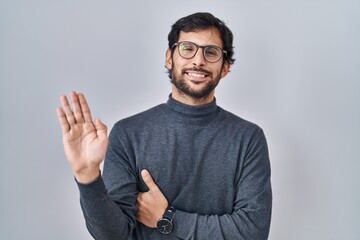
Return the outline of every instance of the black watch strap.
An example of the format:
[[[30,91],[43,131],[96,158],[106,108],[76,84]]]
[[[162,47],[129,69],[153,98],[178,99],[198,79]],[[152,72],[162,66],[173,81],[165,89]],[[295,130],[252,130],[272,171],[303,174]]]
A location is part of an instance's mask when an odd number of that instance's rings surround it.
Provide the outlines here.
[[[175,215],[176,209],[172,206],[168,206],[168,207],[165,211],[163,215],[163,218],[166,218],[170,220],[173,220]]]
[[[176,211],[174,207],[170,206],[168,206],[160,220],[158,220],[157,224],[157,228],[159,232],[166,235],[171,233],[172,232],[174,228],[173,221],[175,214]]]

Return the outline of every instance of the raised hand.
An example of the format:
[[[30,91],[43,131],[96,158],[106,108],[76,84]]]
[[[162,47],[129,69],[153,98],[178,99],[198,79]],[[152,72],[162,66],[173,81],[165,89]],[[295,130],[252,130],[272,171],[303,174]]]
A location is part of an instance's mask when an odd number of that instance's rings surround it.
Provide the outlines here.
[[[85,97],[83,94],[72,91],[70,94],[72,105],[72,109],[65,95],[60,97],[61,107],[57,108],[57,115],[62,129],[64,150],[67,160],[71,166],[74,175],[78,182],[85,184],[93,181],[99,176],[101,163],[104,159],[108,143],[107,128],[99,119],[92,120],[91,113]]]

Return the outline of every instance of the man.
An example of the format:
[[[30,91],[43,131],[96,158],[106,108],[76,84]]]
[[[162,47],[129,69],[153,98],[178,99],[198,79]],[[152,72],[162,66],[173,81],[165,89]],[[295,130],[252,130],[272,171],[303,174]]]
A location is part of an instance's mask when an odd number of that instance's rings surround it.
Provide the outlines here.
[[[224,23],[209,13],[195,13],[179,20],[173,25],[168,37],[169,47],[166,52],[165,64],[171,78],[172,90],[167,102],[116,123],[111,132],[108,140],[106,127],[98,118],[93,121],[84,95],[71,92],[72,110],[66,97],[61,97],[62,108],[56,109],[62,129],[65,153],[79,187],[81,203],[88,230],[95,239],[235,239],[267,239],[270,225],[272,197],[270,178],[270,166],[266,141],[262,130],[256,125],[240,118],[217,106],[215,98],[215,89],[221,78],[226,76],[233,61],[233,35]],[[100,164],[105,156],[103,175],[100,174]]]

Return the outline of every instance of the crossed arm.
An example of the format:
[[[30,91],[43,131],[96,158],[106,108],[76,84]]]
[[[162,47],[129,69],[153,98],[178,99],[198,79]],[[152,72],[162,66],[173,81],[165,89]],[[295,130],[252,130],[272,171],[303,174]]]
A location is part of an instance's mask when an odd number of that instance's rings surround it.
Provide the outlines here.
[[[177,210],[175,235],[185,239],[191,238],[202,239],[266,239],[268,235],[271,212],[271,200],[270,172],[267,168],[268,163],[266,161],[264,171],[255,172],[258,183],[258,188],[245,192],[239,192],[234,203],[234,210],[233,214],[217,215],[202,215],[195,213],[189,213]],[[108,146],[107,127],[98,119],[92,120],[91,113],[84,95],[72,91],[70,94],[72,109],[65,95],[60,98],[61,106],[56,110],[63,134],[64,151],[76,179],[81,184],[90,184],[99,178],[100,164],[103,160]],[[137,213],[136,220],[151,228],[156,227],[156,222],[161,217],[169,203],[164,195],[157,186],[148,171],[144,170],[141,174],[145,184],[150,188],[148,192],[138,193],[136,199],[130,202],[136,202]],[[97,203],[103,205],[101,209],[113,214],[112,219],[116,220],[110,227],[100,229],[102,236],[109,236],[101,239],[117,239],[124,235],[125,228],[130,229],[127,223],[123,223],[126,214],[121,210],[123,206],[119,206],[111,200],[103,187],[103,192]],[[107,218],[106,213],[91,209],[86,217],[89,222],[94,218],[93,213],[101,219]],[[253,161],[247,167],[248,171],[254,171],[259,163]],[[244,179],[242,183],[254,182],[250,179]],[[244,204],[243,199],[247,199]],[[82,206],[87,208],[86,204]],[[109,231],[103,229],[110,229]]]

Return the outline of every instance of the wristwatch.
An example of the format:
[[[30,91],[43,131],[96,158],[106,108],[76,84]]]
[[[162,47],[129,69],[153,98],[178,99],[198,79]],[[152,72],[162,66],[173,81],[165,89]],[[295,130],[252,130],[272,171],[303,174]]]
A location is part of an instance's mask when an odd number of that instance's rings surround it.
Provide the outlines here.
[[[157,223],[157,228],[159,232],[166,235],[171,233],[173,229],[173,221],[175,214],[176,210],[174,207],[170,206],[165,210],[165,211],[162,217]]]

